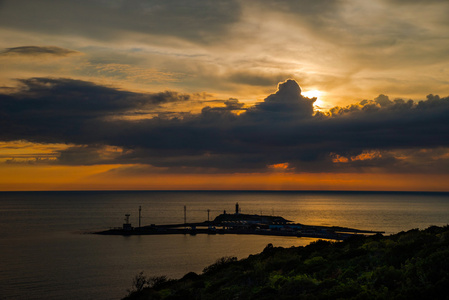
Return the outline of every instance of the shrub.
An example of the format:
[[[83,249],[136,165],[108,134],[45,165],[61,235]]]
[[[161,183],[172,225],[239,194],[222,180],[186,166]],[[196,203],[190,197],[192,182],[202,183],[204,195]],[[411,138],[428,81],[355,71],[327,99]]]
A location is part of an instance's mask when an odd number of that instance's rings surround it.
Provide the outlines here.
[[[212,273],[222,269],[226,266],[232,263],[237,261],[237,259],[236,257],[232,257],[227,256],[217,259],[215,263],[203,269],[203,273]]]

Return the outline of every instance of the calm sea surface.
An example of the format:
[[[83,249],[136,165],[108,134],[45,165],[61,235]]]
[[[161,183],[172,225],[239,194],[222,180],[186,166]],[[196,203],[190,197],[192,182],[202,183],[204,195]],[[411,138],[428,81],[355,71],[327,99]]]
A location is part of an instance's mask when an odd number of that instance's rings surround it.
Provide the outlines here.
[[[130,220],[135,227],[138,223],[138,207],[142,205],[142,225],[180,223],[184,221],[183,205],[187,205],[187,222],[198,222],[207,220],[207,210],[210,209],[210,219],[225,211],[232,213],[236,202],[240,203],[241,213],[278,215],[299,223],[314,225],[332,225],[383,231],[390,234],[415,228],[424,229],[431,225],[449,225],[449,193],[364,193],[332,192],[26,192],[0,192],[0,299],[119,299],[127,294],[126,290],[131,288],[132,278],[141,271],[150,276],[163,275],[173,278],[178,278],[191,271],[199,273],[218,258],[225,256],[235,256],[240,259],[261,252],[268,243],[285,247],[306,245],[315,239],[284,237],[226,235],[203,235],[133,236],[102,236],[85,233],[122,225],[125,213],[131,214]]]

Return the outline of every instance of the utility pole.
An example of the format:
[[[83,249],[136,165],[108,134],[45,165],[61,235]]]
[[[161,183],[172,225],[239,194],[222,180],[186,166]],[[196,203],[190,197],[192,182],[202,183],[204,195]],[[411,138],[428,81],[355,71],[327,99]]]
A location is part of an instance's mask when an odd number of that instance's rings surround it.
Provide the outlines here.
[[[139,229],[141,226],[141,206],[139,206]]]

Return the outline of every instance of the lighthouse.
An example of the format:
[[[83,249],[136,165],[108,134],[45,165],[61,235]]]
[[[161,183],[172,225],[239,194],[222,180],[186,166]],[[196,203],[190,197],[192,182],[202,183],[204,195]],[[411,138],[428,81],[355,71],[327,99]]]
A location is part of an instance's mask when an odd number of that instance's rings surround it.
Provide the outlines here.
[[[239,213],[239,206],[238,201],[235,205],[235,214],[238,215]]]
[[[123,225],[123,230],[128,231],[132,230],[132,227],[130,222],[129,221],[130,214],[125,214],[125,223]]]

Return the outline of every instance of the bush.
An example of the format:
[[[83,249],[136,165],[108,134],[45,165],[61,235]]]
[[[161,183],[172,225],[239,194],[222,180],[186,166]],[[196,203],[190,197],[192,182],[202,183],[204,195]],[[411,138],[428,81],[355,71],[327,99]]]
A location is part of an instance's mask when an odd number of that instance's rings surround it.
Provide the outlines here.
[[[166,276],[158,276],[148,277],[144,275],[144,271],[141,271],[139,274],[135,275],[133,279],[133,283],[131,289],[127,290],[130,296],[131,295],[138,293],[142,291],[146,288],[152,288],[157,289],[163,284],[167,282],[168,282],[168,280]]]
[[[217,259],[215,263],[203,269],[203,273],[208,273],[208,274],[216,272],[222,269],[228,265],[232,263],[237,261],[237,258],[235,257],[231,257],[227,256],[219,259]]]

